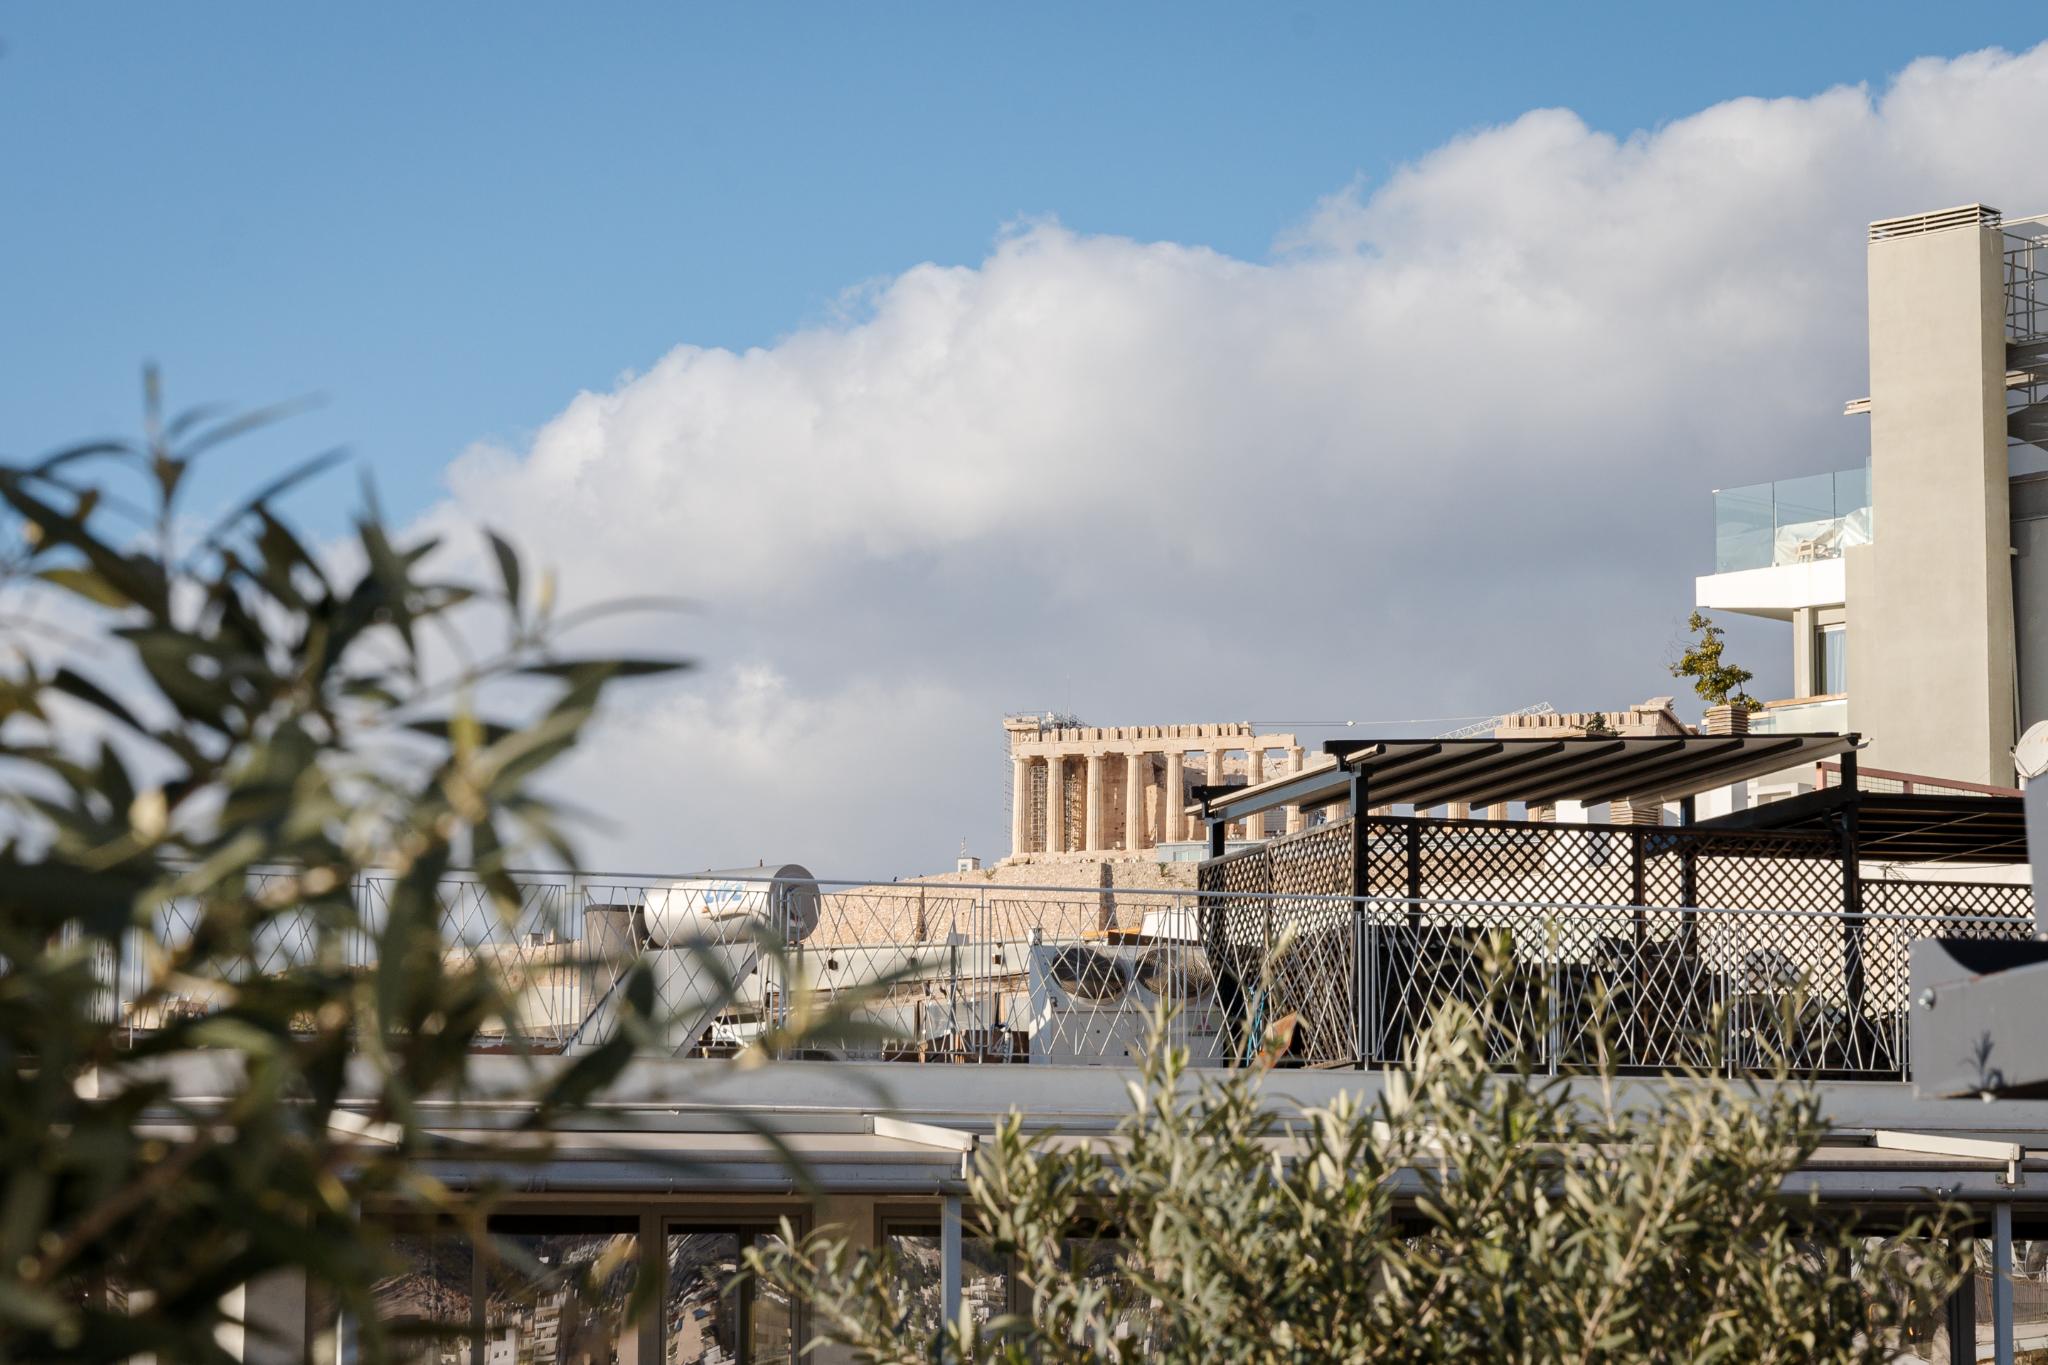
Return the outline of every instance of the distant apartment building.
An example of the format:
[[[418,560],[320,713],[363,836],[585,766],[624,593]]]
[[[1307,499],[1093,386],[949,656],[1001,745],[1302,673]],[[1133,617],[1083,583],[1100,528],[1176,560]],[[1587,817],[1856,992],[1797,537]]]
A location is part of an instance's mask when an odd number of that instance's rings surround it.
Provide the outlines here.
[[[1869,395],[1846,403],[1846,413],[1870,420],[1870,456],[1866,467],[1716,491],[1716,571],[1698,579],[1696,601],[1704,608],[1791,623],[1794,697],[1769,705],[1752,723],[1761,733],[1858,732],[1868,741],[1867,766],[1997,786],[2013,784],[2012,744],[2027,725],[2048,716],[2048,453],[2037,442],[2048,433],[2048,221],[2004,221],[1996,209],[1971,205],[1872,223],[1868,243]]]

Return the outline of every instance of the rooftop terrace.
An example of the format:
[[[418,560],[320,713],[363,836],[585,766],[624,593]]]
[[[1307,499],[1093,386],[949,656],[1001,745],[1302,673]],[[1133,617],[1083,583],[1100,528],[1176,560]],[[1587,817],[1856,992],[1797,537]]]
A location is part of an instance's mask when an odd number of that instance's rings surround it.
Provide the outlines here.
[[[1845,878],[1841,844],[1829,834],[1365,816],[1342,820],[1202,863],[1197,891],[760,879],[521,873],[517,913],[502,915],[479,881],[453,877],[440,886],[445,951],[499,973],[517,1025],[499,1043],[574,1054],[615,1036],[615,988],[636,960],[652,964],[669,1054],[728,1055],[811,1007],[838,1002],[871,1028],[817,1040],[807,1056],[886,1062],[1128,1066],[1161,1002],[1178,1007],[1172,1034],[1201,1066],[1247,1061],[1266,1023],[1296,1016],[1290,1066],[1392,1067],[1438,1005],[1483,990],[1479,940],[1506,935],[1516,1033],[1499,1044],[1555,1071],[1589,1066],[1603,1038],[1622,1069],[1763,1068],[1776,1056],[1818,1076],[1901,1080],[1910,1074],[1906,946],[1918,937],[2030,937],[2032,897],[2024,886],[1988,882]],[[365,930],[322,941],[308,925],[285,929],[221,974],[226,980],[320,959],[367,965],[390,885],[372,876],[355,887]],[[204,991],[158,999],[146,994],[140,944],[103,967],[110,1016],[145,1032],[172,1014],[213,1008]],[[174,904],[159,915],[158,936],[171,943],[190,931],[187,913]]]

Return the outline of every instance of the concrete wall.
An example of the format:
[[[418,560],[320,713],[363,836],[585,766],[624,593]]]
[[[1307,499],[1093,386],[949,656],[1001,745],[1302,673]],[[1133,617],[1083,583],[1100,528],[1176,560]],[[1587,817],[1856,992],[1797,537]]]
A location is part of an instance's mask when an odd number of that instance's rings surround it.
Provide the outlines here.
[[[2020,731],[2048,717],[2048,474],[2013,480],[2010,487],[2015,625],[2017,643]]]
[[[1872,240],[1868,262],[1874,544],[1846,550],[1850,724],[1871,739],[1870,766],[2005,785],[2012,783],[2014,685],[2013,604],[2005,429],[2002,237],[1997,229],[1966,226]]]

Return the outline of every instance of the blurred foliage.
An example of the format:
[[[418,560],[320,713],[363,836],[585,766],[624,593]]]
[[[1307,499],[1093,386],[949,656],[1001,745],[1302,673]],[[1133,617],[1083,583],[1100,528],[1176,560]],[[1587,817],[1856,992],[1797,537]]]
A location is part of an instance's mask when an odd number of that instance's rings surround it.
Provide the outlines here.
[[[1785,1188],[1826,1131],[1815,1091],[1781,1076],[1764,1083],[1697,1074],[1667,1084],[1619,1082],[1606,1063],[1576,1080],[1538,1074],[1525,1060],[1503,1071],[1502,1041],[1515,1033],[1504,983],[1478,1004],[1447,1003],[1374,1103],[1291,1109],[1273,1101],[1260,1068],[1192,1074],[1158,1027],[1128,1112],[1107,1142],[1064,1142],[1011,1116],[969,1170],[967,1235],[987,1237],[1029,1300],[1030,1314],[942,1322],[928,1303],[908,1301],[891,1255],[855,1249],[836,1227],[748,1253],[750,1271],[811,1302],[814,1333],[861,1361],[1471,1362],[1890,1362],[1909,1323],[1930,1323],[1962,1272],[1947,1242],[1956,1213],[1944,1207],[1884,1236]],[[1104,1275],[1075,1230],[1112,1229],[1118,1273]],[[1510,980],[1505,944],[1493,944],[1489,979]],[[1284,1055],[1289,1021],[1281,1021],[1264,1060]]]
[[[488,956],[450,950],[436,888],[456,869],[474,876],[508,926],[521,901],[508,869],[523,855],[575,866],[562,811],[534,791],[535,778],[572,749],[616,681],[675,672],[679,660],[566,655],[553,590],[499,536],[482,533],[482,584],[444,578],[438,541],[394,534],[370,500],[344,545],[310,546],[278,508],[279,498],[337,463],[332,454],[295,466],[209,527],[191,530],[179,498],[200,455],[281,415],[164,414],[151,374],[143,440],[96,442],[0,469],[12,545],[2,565],[8,646],[0,673],[0,820],[0,1358],[12,1360],[228,1359],[216,1343],[228,1292],[274,1270],[300,1270],[360,1322],[360,1354],[375,1361],[392,1345],[368,1308],[372,1286],[388,1272],[389,1219],[436,1210],[480,1227],[488,1200],[456,1199],[418,1165],[432,1147],[421,1104],[464,1095],[481,1038],[518,1047],[519,1020]],[[632,968],[616,1038],[568,1063],[530,1066],[529,1143],[470,1157],[544,1160],[550,1120],[596,1096],[650,1034],[651,978]],[[366,869],[382,872],[389,897],[368,917],[353,890]],[[180,932],[159,933],[171,907]]]

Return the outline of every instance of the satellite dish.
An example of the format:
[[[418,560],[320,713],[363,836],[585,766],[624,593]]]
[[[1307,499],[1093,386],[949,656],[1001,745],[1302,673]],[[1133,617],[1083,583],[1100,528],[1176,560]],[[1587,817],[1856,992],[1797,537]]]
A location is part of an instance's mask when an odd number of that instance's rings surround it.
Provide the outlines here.
[[[1098,1002],[1118,999],[1125,994],[1130,980],[1126,968],[1116,958],[1089,948],[1076,946],[1060,950],[1049,965],[1050,974],[1057,983],[1075,997]]]
[[[2024,787],[2023,807],[2025,828],[2035,894],[2035,925],[2037,937],[2048,937],[2048,781],[2036,782],[2048,769],[2048,720],[2031,726],[2013,748],[2014,764]]]
[[[2048,772],[2048,720],[2032,725],[2014,746],[2013,755],[2016,770],[2021,777],[2030,781]]]

